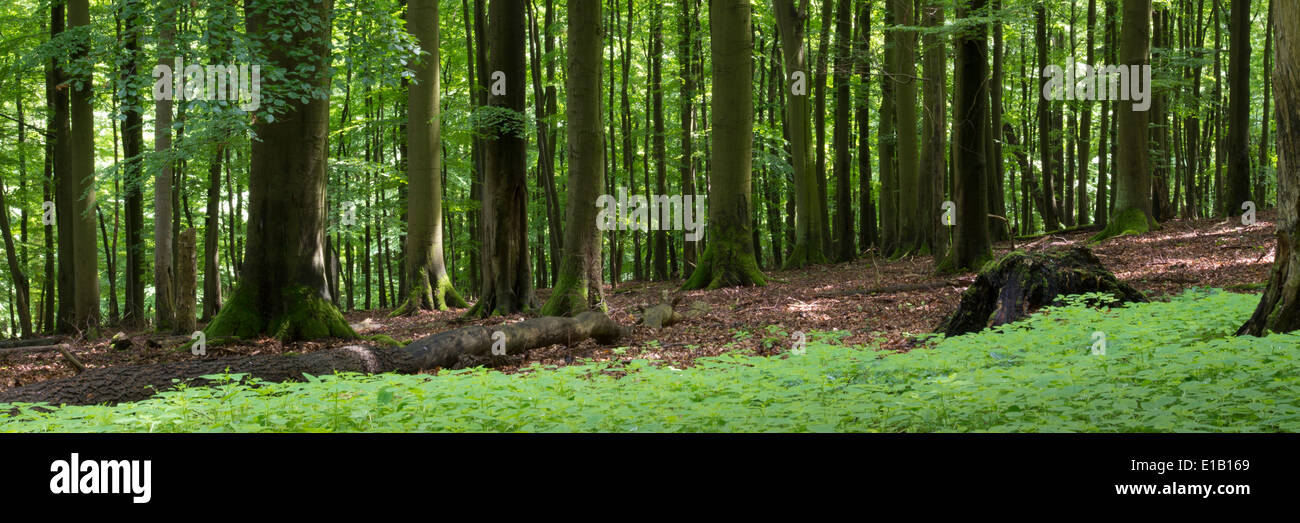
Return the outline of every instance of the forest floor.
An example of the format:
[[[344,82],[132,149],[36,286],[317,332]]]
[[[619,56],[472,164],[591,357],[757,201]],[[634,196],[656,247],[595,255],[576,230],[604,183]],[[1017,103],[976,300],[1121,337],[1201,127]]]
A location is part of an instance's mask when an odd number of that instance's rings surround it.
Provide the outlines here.
[[[884,350],[907,350],[909,336],[931,332],[955,308],[974,275],[935,276],[931,257],[911,257],[890,261],[868,253],[856,261],[787,271],[767,270],[768,286],[685,292],[676,307],[684,320],[659,330],[637,324],[617,347],[602,347],[589,340],[570,346],[557,345],[491,361],[469,363],[491,365],[503,372],[517,372],[534,364],[565,365],[581,360],[644,359],[680,367],[690,365],[694,359],[734,351],[767,356],[791,348],[793,332],[841,331],[836,344],[866,344],[874,341]],[[1157,300],[1194,287],[1214,287],[1236,292],[1258,293],[1262,288],[1274,255],[1274,212],[1262,212],[1253,226],[1220,219],[1167,221],[1159,231],[1109,240],[1090,248],[1118,278]],[[468,321],[461,318],[464,310],[425,313],[401,318],[388,318],[389,309],[349,312],[346,317],[362,335],[384,334],[402,342],[470,324],[490,325],[523,320],[523,315]],[[71,340],[75,356],[89,368],[198,359],[183,347],[146,344],[143,339],[162,337],[148,332],[124,332],[137,342],[129,350],[115,350],[107,338],[91,342]],[[75,370],[57,351],[27,352],[0,349],[0,390],[75,374]],[[625,325],[635,325],[643,308],[660,302],[664,292],[676,291],[681,279],[663,282],[627,283],[605,290],[611,318]],[[305,353],[357,342],[323,340],[285,344],[268,338],[208,347],[208,358],[258,354]],[[1015,248],[1041,250],[1086,243],[1096,229],[1085,229],[1016,241]],[[1011,242],[1000,242],[995,249],[998,256],[1014,249]],[[545,300],[548,290],[539,290],[539,300]]]

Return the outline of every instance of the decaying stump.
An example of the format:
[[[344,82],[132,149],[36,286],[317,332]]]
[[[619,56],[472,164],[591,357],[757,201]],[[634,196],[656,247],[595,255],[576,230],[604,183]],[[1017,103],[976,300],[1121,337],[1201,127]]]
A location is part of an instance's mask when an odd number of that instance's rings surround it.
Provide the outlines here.
[[[261,355],[91,369],[72,377],[45,381],[0,392],[0,403],[20,402],[77,405],[139,401],[147,398],[156,392],[172,388],[174,379],[185,381],[192,387],[209,384],[202,376],[228,372],[272,382],[305,380],[303,374],[322,375],[343,372],[379,373],[392,372],[408,374],[435,368],[451,368],[463,357],[489,355],[496,340],[503,337],[505,354],[517,354],[533,349],[556,344],[577,343],[590,338],[602,344],[614,343],[624,334],[624,328],[602,313],[588,312],[574,317],[540,317],[516,323],[491,326],[469,326],[440,333],[417,340],[404,347],[380,347],[353,345],[301,355]]]
[[[1018,321],[1042,307],[1058,303],[1059,298],[1070,295],[1089,293],[1109,293],[1121,303],[1147,301],[1140,292],[1115,278],[1086,247],[1076,246],[1065,250],[1029,253],[1020,251],[1010,253],[983,270],[968,289],[963,293],[959,307],[936,331],[951,336],[980,331],[985,328]]]

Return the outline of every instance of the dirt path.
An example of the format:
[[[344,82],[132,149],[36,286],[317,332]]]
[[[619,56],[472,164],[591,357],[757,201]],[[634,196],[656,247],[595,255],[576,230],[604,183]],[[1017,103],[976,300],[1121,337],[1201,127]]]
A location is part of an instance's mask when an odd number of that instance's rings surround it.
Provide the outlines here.
[[[767,271],[770,285],[760,288],[739,288],[685,293],[676,310],[687,314],[687,320],[658,331],[639,325],[618,348],[599,347],[590,341],[570,347],[554,346],[495,363],[499,371],[512,372],[532,364],[563,365],[583,359],[648,359],[683,366],[698,358],[735,350],[766,355],[790,347],[792,331],[847,331],[841,343],[853,344],[882,339],[885,348],[900,348],[906,335],[929,332],[955,307],[972,274],[939,278],[932,274],[930,258],[907,258],[890,262],[870,255],[851,263],[819,266],[795,271]],[[1092,249],[1115,275],[1155,299],[1193,287],[1215,287],[1244,292],[1259,292],[1273,258],[1275,213],[1260,213],[1258,223],[1248,227],[1222,220],[1170,221],[1159,231],[1138,236],[1115,238]],[[405,341],[467,324],[488,324],[522,320],[522,316],[465,322],[458,318],[463,311],[431,312],[412,317],[388,318],[386,310],[347,313],[348,320],[370,334],[383,334]],[[59,353],[0,353],[0,390],[75,373]],[[114,350],[105,339],[90,345],[78,343],[77,357],[89,367],[196,359],[188,351],[139,345],[127,351]],[[606,291],[612,318],[624,324],[634,324],[642,306],[657,304],[663,292],[677,289],[681,281],[655,283],[627,283]],[[207,349],[209,357],[245,354],[304,353],[345,344],[339,340],[325,340],[284,345],[270,338]],[[1086,240],[1093,232],[1081,231],[1016,242],[1019,248],[1046,249]],[[997,245],[999,255],[1012,249],[1010,243]],[[547,290],[538,291],[543,300]]]

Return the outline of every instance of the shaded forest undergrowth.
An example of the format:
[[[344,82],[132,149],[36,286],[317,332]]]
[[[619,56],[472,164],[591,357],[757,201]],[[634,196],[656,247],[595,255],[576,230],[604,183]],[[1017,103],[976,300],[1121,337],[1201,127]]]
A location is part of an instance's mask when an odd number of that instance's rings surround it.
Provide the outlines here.
[[[838,346],[870,345],[887,350],[906,350],[908,335],[930,332],[954,309],[973,275],[935,276],[930,258],[887,260],[868,255],[854,262],[787,271],[770,271],[767,287],[685,292],[677,306],[683,321],[658,330],[640,324],[616,347],[602,347],[589,340],[572,346],[552,346],[520,355],[464,363],[489,366],[506,373],[517,373],[535,364],[565,366],[588,362],[623,363],[640,360],[675,368],[692,366],[696,359],[730,353],[766,356],[790,351],[796,331],[832,338]],[[1170,220],[1159,231],[1113,239],[1091,247],[1094,253],[1118,277],[1158,301],[1181,295],[1186,289],[1208,287],[1253,294],[1261,290],[1273,257],[1274,213],[1261,213],[1253,226],[1222,220]],[[461,318],[463,311],[427,312],[416,316],[389,318],[387,310],[348,312],[347,319],[365,336],[383,335],[404,342],[459,326],[519,321],[523,316],[468,321]],[[115,350],[107,340],[77,343],[72,351],[88,368],[200,358],[177,346],[152,346],[143,342],[150,332],[125,332],[138,341],[130,350]],[[0,390],[76,373],[59,352],[0,352]],[[673,291],[682,283],[678,281],[624,284],[606,291],[612,319],[627,326],[636,323],[643,307],[657,304],[665,291]],[[260,354],[305,353],[347,344],[337,339],[285,344],[266,338],[208,346],[208,357]],[[1095,231],[1081,230],[1016,241],[1016,248],[1040,250],[1085,242]],[[1011,243],[997,244],[998,254],[1010,251]],[[1235,319],[1239,323],[1249,317],[1249,307]]]

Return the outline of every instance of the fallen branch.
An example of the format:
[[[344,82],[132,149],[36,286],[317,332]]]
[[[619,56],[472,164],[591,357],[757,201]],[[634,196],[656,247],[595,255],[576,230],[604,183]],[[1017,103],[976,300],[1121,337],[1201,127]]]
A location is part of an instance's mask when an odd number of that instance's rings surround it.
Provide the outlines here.
[[[92,369],[73,377],[45,381],[0,392],[0,403],[18,402],[81,405],[138,401],[174,386],[172,379],[179,379],[191,386],[201,386],[209,383],[203,376],[227,373],[244,374],[243,379],[254,378],[272,382],[305,380],[304,374],[323,375],[337,372],[382,373],[414,373],[428,369],[453,367],[462,357],[489,355],[494,343],[494,331],[504,334],[506,354],[517,354],[549,345],[575,343],[591,338],[602,344],[614,343],[624,334],[624,328],[600,312],[587,312],[572,318],[542,317],[511,324],[492,326],[468,326],[419,339],[404,347],[380,347],[353,345],[301,355],[259,355]]]
[[[62,344],[57,347],[59,351],[63,356],[76,370],[77,374],[80,374],[86,371],[86,366],[75,357],[68,349],[66,344]]]

